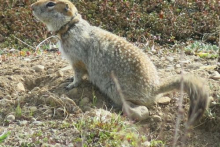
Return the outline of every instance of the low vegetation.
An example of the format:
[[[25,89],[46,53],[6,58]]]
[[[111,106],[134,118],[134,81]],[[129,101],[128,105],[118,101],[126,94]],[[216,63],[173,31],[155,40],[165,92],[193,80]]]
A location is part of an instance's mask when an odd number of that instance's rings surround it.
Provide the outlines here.
[[[123,0],[119,1],[115,0],[105,0],[101,1],[95,0],[74,0],[75,4],[84,18],[94,25],[99,26],[116,34],[124,37],[133,42],[137,41],[140,42],[145,42],[149,39],[162,44],[167,43],[172,44],[176,41],[184,41],[190,39],[202,39],[205,41],[213,43],[217,43],[218,37],[218,31],[220,11],[218,1],[202,1],[192,0],[188,1],[156,0],[150,0],[146,1],[138,0],[135,1],[131,0]],[[27,0],[23,1],[17,0],[3,1],[0,7],[0,47],[6,47],[22,49],[28,47],[19,41],[16,37],[32,46],[34,46],[49,35],[42,23],[33,18],[30,8],[31,3],[35,2],[35,0]]]

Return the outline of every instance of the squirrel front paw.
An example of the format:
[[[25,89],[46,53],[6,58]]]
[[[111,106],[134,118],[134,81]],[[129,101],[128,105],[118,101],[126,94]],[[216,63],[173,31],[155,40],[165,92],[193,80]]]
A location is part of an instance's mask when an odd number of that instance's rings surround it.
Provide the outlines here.
[[[72,82],[64,88],[67,90],[69,90],[73,88],[78,87],[78,86],[80,82],[80,81],[75,78],[71,78],[73,79],[73,82]]]

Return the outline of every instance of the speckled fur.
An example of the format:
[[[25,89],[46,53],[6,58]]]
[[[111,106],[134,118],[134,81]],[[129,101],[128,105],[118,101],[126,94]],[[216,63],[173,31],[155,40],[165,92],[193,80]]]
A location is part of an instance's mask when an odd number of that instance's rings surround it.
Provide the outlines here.
[[[120,84],[125,100],[138,105],[143,105],[147,106],[153,103],[157,94],[180,88],[181,78],[173,78],[164,84],[160,84],[158,74],[155,67],[146,54],[138,48],[124,39],[100,28],[91,25],[78,14],[79,21],[70,30],[63,34],[58,34],[61,39],[59,43],[61,52],[65,56],[72,66],[75,73],[74,82],[69,85],[70,88],[77,86],[80,82],[84,74],[88,75],[91,82],[98,87],[102,92],[106,94],[118,105],[122,105],[122,102],[111,77],[111,72],[113,71]],[[49,30],[54,31],[58,31],[62,25],[66,24],[77,11],[77,10],[73,4],[66,0],[52,0],[58,4],[54,8],[49,10],[45,6],[50,0],[40,0],[32,5],[35,16],[48,26]],[[188,80],[193,76],[189,76],[183,79],[186,90],[190,96],[191,93],[197,94],[191,100],[197,99],[202,104],[201,108],[203,113],[208,104],[208,96],[206,88],[201,86],[201,82]],[[69,10],[68,15],[60,10],[58,3],[63,6],[63,3],[67,4],[70,9]],[[197,104],[193,103],[192,102],[191,109]],[[199,96],[196,91],[203,93]]]

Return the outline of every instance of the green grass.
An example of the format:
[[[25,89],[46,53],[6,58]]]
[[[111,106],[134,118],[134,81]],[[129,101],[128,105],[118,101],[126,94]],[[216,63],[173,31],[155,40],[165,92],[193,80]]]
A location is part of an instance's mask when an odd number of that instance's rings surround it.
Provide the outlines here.
[[[5,132],[7,133],[3,133],[0,137],[0,143],[3,143],[6,138],[10,135],[10,132]]]
[[[101,114],[101,116],[97,117],[82,118],[74,124],[76,128],[80,131],[82,135],[81,138],[77,138],[72,141],[77,144],[77,143],[81,142],[82,143],[84,147],[91,146],[99,146],[97,145],[104,146],[120,146],[124,145],[135,146],[139,146],[147,139],[146,136],[139,135],[139,134],[134,127],[129,124],[125,123],[125,121],[121,116],[114,114],[111,116],[105,116]]]

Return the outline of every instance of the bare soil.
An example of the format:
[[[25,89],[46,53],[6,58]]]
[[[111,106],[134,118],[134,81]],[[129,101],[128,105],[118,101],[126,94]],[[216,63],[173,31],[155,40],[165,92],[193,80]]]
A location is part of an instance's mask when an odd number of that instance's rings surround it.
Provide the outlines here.
[[[88,112],[100,108],[119,115],[121,110],[116,107],[108,97],[104,95],[94,86],[85,79],[82,84],[78,87],[68,91],[64,88],[72,81],[73,72],[66,61],[61,59],[61,56],[56,52],[48,52],[41,55],[34,55],[14,57],[12,56],[4,60],[0,61],[0,135],[4,132],[12,132],[1,145],[4,146],[47,146],[51,145],[62,146],[78,146],[72,142],[77,137],[82,136],[75,126],[67,127],[61,127],[66,122],[75,122],[90,114]],[[208,85],[210,89],[210,95],[212,99],[210,108],[196,126],[188,131],[185,130],[184,124],[187,120],[187,113],[189,106],[188,96],[184,93],[184,107],[185,113],[181,122],[177,146],[183,142],[185,146],[206,147],[220,147],[220,79],[215,80],[210,78],[214,72],[214,68],[216,64],[216,59],[205,59],[192,55],[184,55],[182,56],[178,53],[171,53],[170,51],[164,50],[161,54],[148,52],[149,56],[155,64],[158,69],[161,80],[172,75],[178,75],[182,69],[185,73],[191,73],[206,79]],[[126,119],[124,120],[137,128],[137,132],[147,137],[149,141],[156,140],[162,140],[168,146],[172,146],[174,137],[176,120],[178,115],[178,101],[180,96],[180,92],[172,92],[165,95],[172,98],[171,103],[164,105],[156,105],[149,109],[152,117],[154,114],[162,118],[158,120],[151,118],[143,122],[136,122]],[[45,69],[36,70],[36,65],[42,65]],[[184,65],[181,69],[179,65]],[[184,142],[184,136],[186,136],[186,140]]]

